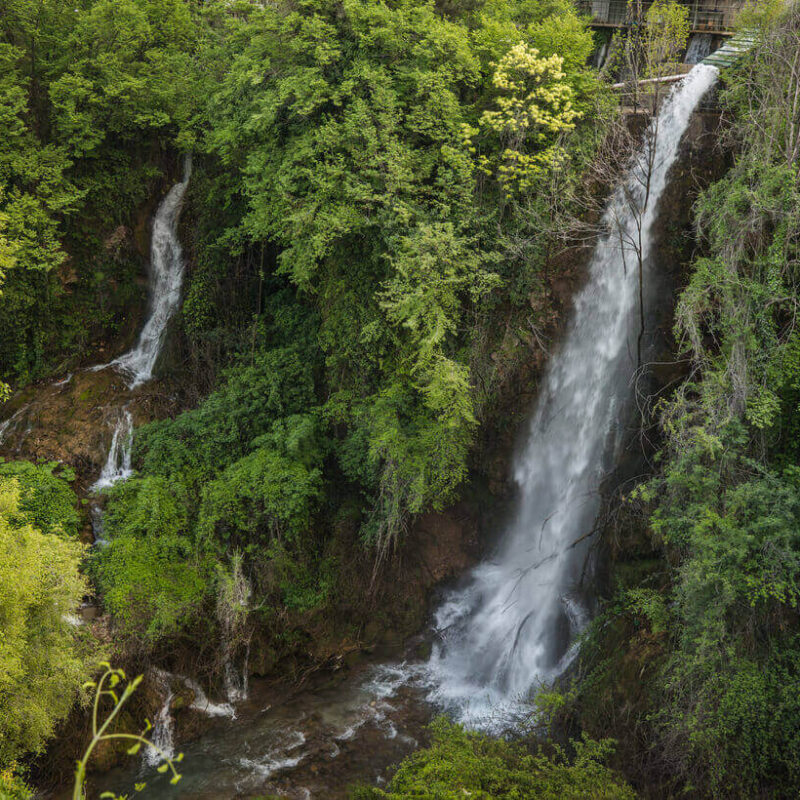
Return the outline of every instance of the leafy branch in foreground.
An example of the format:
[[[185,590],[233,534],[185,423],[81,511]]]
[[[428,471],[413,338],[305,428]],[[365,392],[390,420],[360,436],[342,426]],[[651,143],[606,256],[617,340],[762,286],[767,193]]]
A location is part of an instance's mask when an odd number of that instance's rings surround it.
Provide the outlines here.
[[[104,741],[119,740],[127,740],[132,743],[127,751],[128,755],[136,755],[143,746],[156,752],[163,762],[156,770],[161,773],[172,771],[170,783],[175,784],[182,778],[174,765],[182,761],[183,753],[171,758],[161,747],[144,737],[152,728],[152,724],[146,719],[144,731],[140,734],[124,733],[107,733],[109,727],[142,681],[143,676],[139,675],[125,685],[120,696],[115,689],[127,680],[124,670],[112,668],[108,662],[101,662],[100,666],[105,670],[97,682],[91,681],[84,684],[84,689],[96,689],[92,712],[92,738],[81,759],[77,762],[75,782],[73,792],[73,800],[83,800],[85,796],[85,782],[87,765],[97,745]],[[102,697],[109,697],[115,705],[103,722],[98,723],[99,708]],[[117,797],[113,792],[104,792],[99,796],[111,800],[125,800]],[[145,783],[138,783],[135,790],[140,791],[145,787]]]

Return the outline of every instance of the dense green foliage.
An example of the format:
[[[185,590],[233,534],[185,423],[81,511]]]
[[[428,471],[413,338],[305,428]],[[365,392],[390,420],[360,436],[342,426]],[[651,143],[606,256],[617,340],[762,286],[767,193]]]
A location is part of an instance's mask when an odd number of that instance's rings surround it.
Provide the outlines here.
[[[102,349],[123,347],[141,306],[147,218],[183,152],[192,151],[195,166],[181,223],[187,263],[185,298],[173,332],[178,413],[136,429],[133,477],[106,492],[103,541],[86,562],[120,650],[137,655],[181,642],[218,662],[248,648],[253,626],[267,632],[263,664],[303,648],[303,635],[326,636],[321,617],[339,607],[354,641],[362,635],[353,595],[365,595],[416,514],[457,500],[471,474],[476,444],[520,362],[542,354],[542,334],[555,318],[552,216],[571,200],[603,194],[586,171],[604,137],[612,102],[587,64],[594,39],[569,0],[276,0],[76,0],[0,0],[0,397]],[[619,589],[587,639],[579,692],[586,727],[622,740],[620,765],[669,796],[793,797],[800,785],[800,425],[800,339],[796,327],[800,254],[800,22],[796,9],[780,16],[770,2],[767,14],[750,16],[760,34],[752,53],[727,75],[723,97],[734,167],[704,193],[696,207],[698,253],[677,307],[675,331],[693,368],[687,380],[658,406],[662,435],[657,474],[631,494],[627,512],[647,520],[646,561],[614,576]],[[90,650],[72,616],[89,587],[77,570],[85,552],[76,540],[83,518],[61,465],[0,461],[0,794],[25,797],[14,760],[41,747],[74,700]],[[388,787],[355,789],[357,798],[633,798],[633,791],[604,764],[614,756],[608,739],[534,751],[438,721],[431,745],[403,762]],[[660,1],[624,55],[633,77],[668,73],[687,32],[686,10]]]
[[[136,224],[134,213],[152,193],[161,168],[152,147],[175,136],[190,112],[191,54],[196,33],[188,5],[181,0],[130,1],[2,0],[0,11],[0,196],[0,377],[20,382],[49,373],[63,356],[82,355],[90,344],[90,335],[114,329],[126,307],[141,297],[133,281],[142,263],[129,242],[123,247],[125,228]]]
[[[317,2],[294,8],[243,6],[248,12],[226,22],[220,33],[217,60],[225,66],[208,106],[205,146],[223,173],[224,197],[242,197],[241,215],[228,228],[207,233],[239,241],[268,242],[279,251],[265,265],[287,279],[319,314],[316,338],[324,362],[325,416],[343,429],[344,470],[356,468],[374,507],[369,534],[384,547],[395,541],[405,514],[447,502],[463,478],[479,405],[470,376],[470,356],[493,302],[489,296],[516,266],[496,232],[520,224],[495,185],[482,180],[464,131],[487,105],[513,101],[518,126],[530,134],[515,137],[515,146],[529,158],[543,157],[561,127],[569,125],[587,105],[583,61],[592,41],[566,4],[486,5],[480,13],[444,16],[428,3],[374,4]],[[536,48],[553,63],[548,73],[529,68],[526,88],[496,78],[514,67],[493,64],[515,44]],[[531,127],[542,96],[551,104],[549,126]],[[507,149],[504,132],[482,143],[482,157]],[[570,75],[556,71],[570,52]],[[525,184],[529,194],[536,188],[532,178]],[[559,92],[548,84],[560,78]]]
[[[0,479],[15,479],[19,492],[19,505],[15,521],[19,524],[29,524],[43,533],[51,534],[55,533],[65,537],[75,537],[78,531],[79,519],[75,495],[67,482],[75,478],[71,470],[54,463],[36,465],[30,462],[13,461],[0,464]]]
[[[83,548],[76,542],[65,540],[62,536],[37,530],[27,520],[28,514],[22,509],[18,480],[0,477],[0,628],[3,634],[0,640],[0,767],[5,770],[19,757],[31,751],[38,752],[57,724],[71,709],[79,686],[88,674],[87,667],[92,645],[81,636],[74,615],[88,586],[78,570]]]
[[[137,477],[110,492],[106,531],[111,545],[99,554],[95,568],[106,602],[127,631],[152,638],[187,628],[209,610],[220,577],[229,574],[231,554],[241,553],[257,606],[307,610],[324,606],[336,593],[334,564],[340,550],[324,520],[347,519],[382,558],[395,546],[411,515],[452,502],[465,479],[476,431],[495,386],[487,349],[499,344],[492,315],[503,312],[515,325],[542,324],[530,307],[550,313],[543,275],[545,243],[535,241],[535,225],[548,214],[546,187],[551,168],[578,175],[598,133],[581,122],[598,101],[599,85],[585,65],[592,38],[568,2],[494,3],[445,13],[428,2],[381,3],[320,1],[297,5],[207,3],[197,22],[202,73],[196,77],[208,98],[191,122],[198,151],[190,211],[197,218],[194,262],[181,319],[194,366],[215,380],[216,388],[196,409],[136,431]]]
[[[588,739],[573,743],[574,757],[569,759],[560,748],[554,747],[549,755],[542,752],[531,754],[521,745],[466,730],[441,718],[431,725],[432,744],[404,760],[386,789],[360,788],[351,793],[354,800],[403,800],[410,798],[433,800],[459,800],[465,796],[484,800],[577,800],[582,797],[597,800],[633,800],[637,796],[629,786],[603,764],[614,747],[609,741],[599,742]]]

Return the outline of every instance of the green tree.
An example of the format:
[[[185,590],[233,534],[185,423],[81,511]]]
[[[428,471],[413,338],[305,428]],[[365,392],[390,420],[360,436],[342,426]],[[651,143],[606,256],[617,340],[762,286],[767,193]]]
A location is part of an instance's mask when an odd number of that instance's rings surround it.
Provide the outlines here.
[[[0,664],[0,762],[4,767],[26,753],[40,751],[59,721],[67,715],[78,695],[81,684],[88,674],[91,646],[82,636],[74,615],[88,587],[78,571],[83,549],[78,543],[40,532],[30,525],[19,521],[20,493],[16,480],[0,478]]]
[[[531,189],[537,181],[552,170],[562,168],[566,153],[557,140],[560,133],[573,129],[579,113],[573,106],[575,94],[562,69],[565,60],[559,54],[541,58],[538,50],[522,42],[513,47],[496,65],[492,83],[497,94],[494,103],[496,108],[482,112],[477,129],[466,125],[465,134],[472,149],[476,149],[476,137],[490,138],[481,148],[478,163],[481,170],[497,179],[510,199],[512,192]],[[490,144],[495,139],[495,148]]]

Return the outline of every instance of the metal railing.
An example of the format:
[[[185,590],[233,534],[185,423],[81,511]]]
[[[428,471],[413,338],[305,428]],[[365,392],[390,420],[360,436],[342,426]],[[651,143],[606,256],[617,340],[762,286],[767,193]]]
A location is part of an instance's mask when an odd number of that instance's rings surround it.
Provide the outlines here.
[[[733,20],[743,4],[737,0],[729,0],[725,2],[721,0],[707,0],[703,2],[686,3],[689,9],[689,20],[692,32],[731,32],[733,25]],[[595,25],[613,27],[626,27],[632,25],[637,16],[636,3],[625,0],[579,0],[578,4],[581,11],[592,16]],[[652,2],[641,2],[641,12],[646,12]]]

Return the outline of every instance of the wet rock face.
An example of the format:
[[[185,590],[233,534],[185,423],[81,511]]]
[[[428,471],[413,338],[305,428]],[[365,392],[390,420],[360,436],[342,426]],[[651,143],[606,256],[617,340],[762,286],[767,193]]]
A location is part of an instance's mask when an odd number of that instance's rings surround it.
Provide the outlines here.
[[[121,407],[127,405],[137,425],[165,415],[172,401],[163,382],[153,382],[134,391],[128,390],[121,375],[111,367],[95,371],[83,369],[50,384],[32,386],[17,394],[3,409],[3,418],[7,424],[0,437],[0,456],[10,460],[57,461],[73,467],[79,477],[79,489],[88,487],[97,477],[106,459],[114,427]]]
[[[443,512],[435,512],[423,514],[417,519],[412,536],[414,540],[413,546],[417,549],[422,580],[428,589],[443,581],[450,579],[461,573],[474,563],[479,555],[478,526],[473,509],[465,503],[461,503]]]
[[[5,438],[0,444],[0,452],[7,458],[60,461],[71,466],[81,475],[89,475],[100,467],[105,458],[107,425],[105,419],[108,411],[117,411],[119,397],[125,387],[120,378],[109,370],[95,372],[83,372],[67,377],[47,388],[31,387],[11,402],[19,408],[9,408],[9,412],[18,414],[7,430]]]

